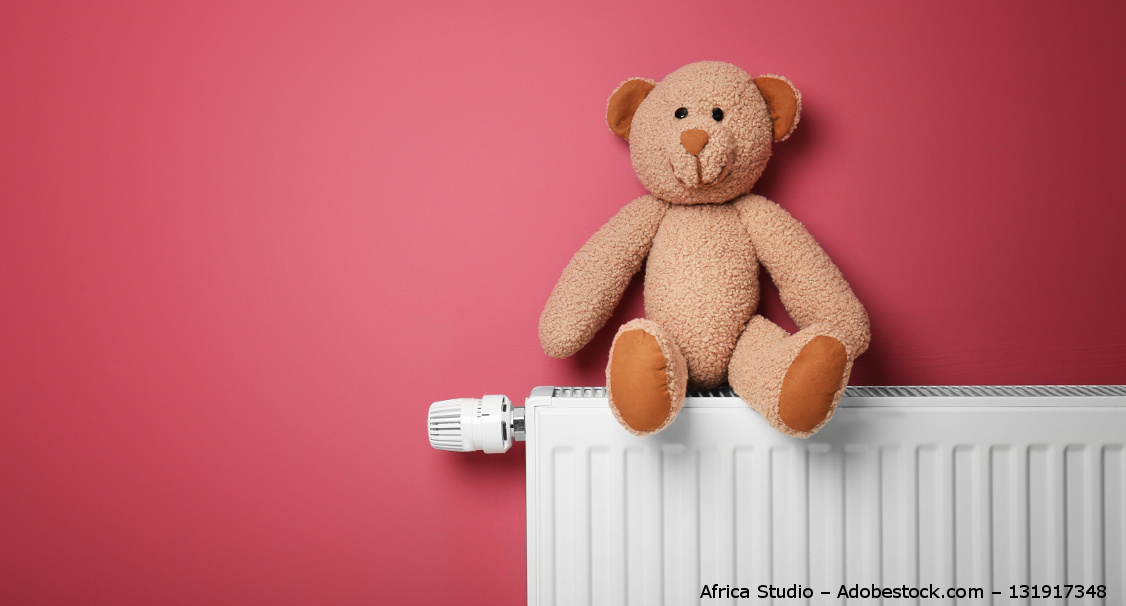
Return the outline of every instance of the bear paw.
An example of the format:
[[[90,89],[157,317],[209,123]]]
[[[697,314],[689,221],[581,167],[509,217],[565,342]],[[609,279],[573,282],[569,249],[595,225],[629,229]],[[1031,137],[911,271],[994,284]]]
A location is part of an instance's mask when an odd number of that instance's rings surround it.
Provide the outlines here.
[[[779,402],[779,415],[784,425],[801,432],[810,432],[832,414],[836,394],[842,383],[847,363],[847,352],[842,343],[833,337],[817,336],[804,346],[788,370],[783,381]]]
[[[674,402],[668,388],[667,365],[665,357],[655,337],[642,329],[634,329],[620,333],[615,341],[608,369],[608,383],[611,407],[615,409],[621,422],[634,433],[643,435],[655,432],[665,424],[673,410]]]

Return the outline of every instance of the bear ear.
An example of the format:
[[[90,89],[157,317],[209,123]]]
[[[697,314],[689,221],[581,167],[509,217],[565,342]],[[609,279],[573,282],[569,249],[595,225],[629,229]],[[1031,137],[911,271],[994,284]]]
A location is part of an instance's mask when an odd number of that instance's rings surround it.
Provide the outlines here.
[[[633,78],[624,82],[617,88],[609,99],[607,111],[607,123],[613,132],[624,139],[628,140],[633,117],[640,104],[655,87],[655,82],[651,80],[642,78]]]
[[[767,104],[773,124],[774,133],[773,137],[775,141],[783,141],[789,137],[799,123],[801,108],[801,94],[788,79],[775,75],[766,75],[752,79],[763,96]]]

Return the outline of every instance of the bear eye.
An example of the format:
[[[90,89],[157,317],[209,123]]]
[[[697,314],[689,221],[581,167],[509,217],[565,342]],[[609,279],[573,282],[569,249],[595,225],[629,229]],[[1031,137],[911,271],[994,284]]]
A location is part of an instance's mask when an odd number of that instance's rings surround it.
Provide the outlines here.
[[[721,109],[717,107],[718,108],[713,108],[712,112],[712,116],[715,121],[721,121],[724,117],[724,113]]]
[[[684,107],[681,107],[674,111],[674,116],[678,119],[682,119],[688,116],[688,110]]]

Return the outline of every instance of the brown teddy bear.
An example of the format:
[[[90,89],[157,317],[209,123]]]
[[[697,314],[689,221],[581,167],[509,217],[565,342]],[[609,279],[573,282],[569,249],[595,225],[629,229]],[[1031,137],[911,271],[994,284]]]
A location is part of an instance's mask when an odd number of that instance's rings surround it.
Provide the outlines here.
[[[646,317],[623,324],[614,338],[606,373],[610,408],[619,422],[636,436],[656,433],[669,425],[679,413],[688,386],[710,389],[729,382],[734,391],[779,431],[790,436],[809,437],[830,419],[843,393],[855,358],[865,351],[871,338],[867,314],[836,266],[799,222],[773,202],[750,192],[771,155],[773,141],[784,141],[799,123],[801,95],[786,78],[775,76],[752,78],[740,68],[723,62],[698,62],[677,70],[658,83],[638,77],[624,82],[608,100],[607,120],[612,131],[629,142],[633,168],[649,194],[632,201],[592,236],[567,265],[540,318],[539,337],[547,355],[567,358],[585,345],[611,316],[631,278],[647,259],[644,287]],[[755,312],[759,299],[758,265],[770,272],[784,305],[800,330],[793,335]]]

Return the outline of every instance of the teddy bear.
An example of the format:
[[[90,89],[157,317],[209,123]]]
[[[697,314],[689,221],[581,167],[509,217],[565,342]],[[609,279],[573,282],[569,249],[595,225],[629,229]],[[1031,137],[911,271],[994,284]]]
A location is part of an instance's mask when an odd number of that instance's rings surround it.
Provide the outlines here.
[[[628,431],[641,437],[659,432],[673,422],[682,407],[688,387],[705,390],[727,384],[780,433],[809,438],[831,418],[843,394],[855,359],[867,349],[871,337],[868,315],[841,273],[803,225],[778,205],[751,191],[771,156],[773,143],[787,140],[800,120],[801,95],[788,79],[773,74],[752,78],[742,69],[726,62],[704,61],[681,67],[659,82],[643,78],[628,79],[614,91],[608,102],[607,119],[611,131],[627,141],[634,171],[648,193],[627,204],[576,252],[552,291],[539,321],[539,338],[546,355],[567,358],[586,345],[610,317],[632,277],[644,266],[644,316],[621,325],[613,340],[606,370],[607,401],[615,418]],[[768,271],[798,331],[792,334],[755,312],[760,298],[759,266]]]

